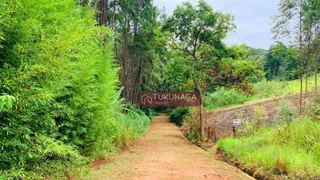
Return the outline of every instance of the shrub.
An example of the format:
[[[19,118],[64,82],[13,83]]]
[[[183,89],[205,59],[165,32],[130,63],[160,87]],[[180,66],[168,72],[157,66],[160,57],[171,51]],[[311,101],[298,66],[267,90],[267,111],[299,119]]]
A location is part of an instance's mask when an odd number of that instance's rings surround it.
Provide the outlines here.
[[[260,128],[266,125],[268,116],[267,115],[263,107],[254,107],[253,117],[252,119],[254,126],[255,131],[256,131]]]
[[[174,123],[178,126],[182,126],[183,118],[185,115],[189,113],[189,108],[187,107],[179,107],[174,109],[169,113],[169,118],[171,123],[172,122]]]
[[[290,101],[282,101],[281,103],[280,101],[280,106],[277,110],[277,116],[280,120],[280,122],[283,122],[287,124],[288,125],[293,121],[296,115],[296,113],[294,109],[290,107]]]
[[[253,121],[249,120],[249,119],[244,117],[244,113],[245,112],[241,111],[237,114],[237,118],[242,120],[242,124],[241,126],[237,127],[236,131],[237,131],[236,135],[237,137],[253,135],[255,130],[254,131],[254,126]]]
[[[199,143],[201,139],[199,131],[199,125],[196,121],[194,116],[190,114],[185,116],[185,121],[186,125],[188,128],[187,135],[186,133],[186,138],[190,140],[191,142],[195,143]]]
[[[242,119],[242,126],[239,127],[238,131],[240,136],[249,136],[253,135],[262,127],[266,125],[267,120],[267,116],[265,110],[262,108],[264,107],[254,107],[254,111],[253,114],[252,119],[247,119],[243,118],[243,112],[239,113],[238,118]]]
[[[248,99],[245,94],[238,91],[234,89],[229,89],[231,90],[226,89],[223,87],[222,87],[218,89],[213,93],[207,95],[204,100],[204,104],[206,108],[211,109],[229,106],[230,105],[239,104],[243,104]]]
[[[311,101],[310,108],[307,109],[307,115],[310,116],[313,121],[318,121],[319,123],[320,119],[320,91],[316,91],[318,92],[315,92],[313,96]]]
[[[185,136],[187,139],[194,143],[198,143],[201,141],[200,136],[200,131],[199,112],[197,108],[190,108],[188,113],[187,114],[183,116],[183,124],[180,130]]]

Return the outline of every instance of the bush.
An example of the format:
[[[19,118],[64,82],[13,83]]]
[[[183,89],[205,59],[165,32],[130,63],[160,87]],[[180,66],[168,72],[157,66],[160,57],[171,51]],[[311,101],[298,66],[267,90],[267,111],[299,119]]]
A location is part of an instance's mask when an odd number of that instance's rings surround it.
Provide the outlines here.
[[[310,116],[313,121],[318,121],[319,123],[320,119],[320,91],[318,91],[314,93],[310,104],[308,109],[307,110],[307,116]]]
[[[169,118],[171,123],[172,122],[174,123],[178,126],[182,126],[183,118],[183,117],[189,113],[189,108],[187,107],[179,107],[174,109],[169,113]]]
[[[295,119],[296,113],[294,109],[290,107],[290,102],[288,101],[283,101],[280,103],[280,107],[277,110],[277,117],[279,118],[280,122],[283,122],[287,124],[288,125]]]
[[[253,122],[255,131],[256,131],[260,128],[266,125],[267,125],[267,121],[268,115],[267,116],[266,112],[263,107],[254,107],[254,109],[252,121]]]
[[[239,127],[238,131],[240,136],[249,136],[253,135],[262,127],[266,126],[267,124],[267,119],[268,117],[263,107],[254,107],[254,111],[253,114],[252,119],[247,119],[243,118],[243,112],[241,112],[238,114],[238,118],[243,120],[242,121],[243,125]]]
[[[198,143],[201,142],[201,139],[199,131],[200,127],[199,121],[197,122],[196,120],[199,112],[197,110],[193,109],[192,112],[191,112],[184,117],[185,119],[185,125],[188,129],[186,133],[186,138],[190,140],[190,141],[194,143]]]

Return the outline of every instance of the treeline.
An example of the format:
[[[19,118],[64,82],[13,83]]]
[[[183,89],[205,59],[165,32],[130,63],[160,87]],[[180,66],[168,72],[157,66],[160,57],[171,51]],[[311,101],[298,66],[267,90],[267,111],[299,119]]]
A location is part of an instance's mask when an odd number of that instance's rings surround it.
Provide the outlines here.
[[[82,168],[92,160],[105,157],[116,150],[125,146],[144,132],[148,125],[150,120],[141,110],[134,110],[128,105],[124,104],[120,97],[119,68],[113,58],[114,35],[111,28],[98,26],[95,18],[96,12],[93,8],[83,7],[78,1],[70,0],[35,0],[21,1],[1,0],[0,5],[0,126],[0,179],[28,179],[41,178],[48,176],[72,174],[77,172],[73,169]],[[88,172],[83,170],[79,173]]]
[[[96,8],[98,12],[96,15],[98,22],[102,25],[110,27],[113,30],[115,39],[113,48],[116,61],[120,68],[120,82],[123,88],[121,95],[127,102],[134,103],[138,103],[139,92],[144,91],[156,91],[159,84],[161,84],[161,80],[163,65],[165,58],[166,50],[164,46],[167,40],[166,38],[162,37],[161,26],[161,21],[158,20],[160,14],[157,8],[153,4],[153,0],[96,0],[92,1],[88,0],[83,0],[82,3],[85,6]]]

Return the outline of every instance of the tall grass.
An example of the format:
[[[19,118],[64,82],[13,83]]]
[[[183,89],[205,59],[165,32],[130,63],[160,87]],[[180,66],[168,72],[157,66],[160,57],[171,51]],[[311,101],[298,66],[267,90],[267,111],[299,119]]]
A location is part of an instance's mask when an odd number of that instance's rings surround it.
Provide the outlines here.
[[[207,94],[204,101],[205,108],[209,110],[214,109],[231,106],[232,105],[237,105],[242,104],[246,102],[255,101],[266,98],[270,98],[279,96],[284,95],[289,95],[299,93],[300,89],[300,84],[299,80],[294,80],[292,81],[264,81],[256,83],[253,88],[254,92],[251,96],[245,95],[245,94],[234,89],[230,89],[220,88],[215,91],[215,92]],[[315,86],[314,77],[312,76],[308,78],[308,89],[313,90]],[[320,84],[320,79],[319,82]]]
[[[207,110],[208,109],[214,109],[222,107],[225,107],[236,104],[241,104],[247,101],[248,101],[249,98],[243,93],[239,92],[234,89],[232,89],[228,90],[223,87],[218,89],[213,93],[206,95],[204,99],[204,104]]]
[[[277,128],[266,127],[261,129],[252,136],[245,137],[240,139],[234,139],[230,138],[221,140],[217,143],[218,148],[221,148],[227,155],[227,156],[235,161],[241,163],[246,168],[251,169],[256,168],[256,173],[267,177],[271,177],[275,175],[285,175],[292,179],[302,178],[301,179],[320,178],[320,126],[319,122],[315,122],[308,120],[303,121],[297,121],[293,122],[288,126],[285,124]]]

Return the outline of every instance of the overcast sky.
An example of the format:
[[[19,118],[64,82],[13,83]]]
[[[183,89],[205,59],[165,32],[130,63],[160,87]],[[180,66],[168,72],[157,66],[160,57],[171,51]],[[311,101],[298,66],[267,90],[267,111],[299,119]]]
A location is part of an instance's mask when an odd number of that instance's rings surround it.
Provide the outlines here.
[[[280,0],[206,0],[211,6],[215,11],[219,11],[232,14],[235,18],[235,22],[237,27],[236,31],[229,34],[225,41],[228,45],[235,44],[242,44],[244,43],[252,47],[268,49],[270,45],[274,43],[271,32],[270,33],[271,25],[271,16],[277,15],[277,6]],[[165,8],[167,14],[171,15],[176,6],[181,4],[187,0],[154,0],[155,5],[160,9]],[[188,1],[194,4],[197,4],[198,0],[190,0]]]

